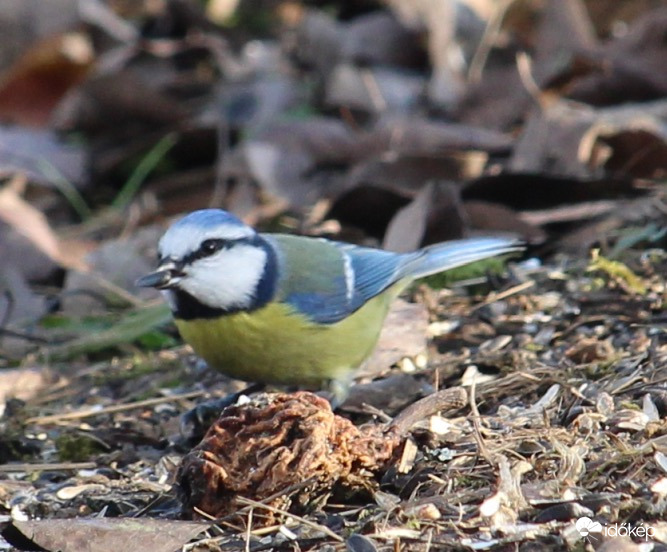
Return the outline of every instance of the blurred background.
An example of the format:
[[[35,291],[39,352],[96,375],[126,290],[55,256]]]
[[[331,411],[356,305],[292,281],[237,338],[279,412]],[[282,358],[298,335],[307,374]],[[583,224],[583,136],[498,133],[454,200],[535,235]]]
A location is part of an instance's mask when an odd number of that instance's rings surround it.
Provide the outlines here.
[[[0,9],[0,171],[0,363],[12,366],[43,345],[77,334],[70,317],[139,305],[151,295],[142,295],[132,282],[153,265],[157,239],[172,216],[209,205],[227,208],[260,228],[318,235],[406,251],[428,243],[480,233],[518,233],[542,257],[564,253],[585,258],[591,245],[600,245],[613,255],[637,245],[639,251],[665,243],[667,144],[667,7],[660,0],[361,0],[348,2],[257,0],[1,0]]]

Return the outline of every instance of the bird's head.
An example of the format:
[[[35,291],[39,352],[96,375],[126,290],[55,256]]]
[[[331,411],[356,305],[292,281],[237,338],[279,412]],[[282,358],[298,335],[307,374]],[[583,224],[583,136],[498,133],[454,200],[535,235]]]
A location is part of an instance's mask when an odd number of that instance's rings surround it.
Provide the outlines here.
[[[193,212],[174,223],[160,239],[158,247],[158,268],[153,272],[139,279],[136,284],[141,287],[152,287],[162,290],[174,311],[191,311],[193,306],[205,316],[213,316],[216,312],[241,310],[253,308],[267,293],[274,279],[269,271],[274,270],[271,247],[255,230],[227,212],[219,209],[206,209]]]

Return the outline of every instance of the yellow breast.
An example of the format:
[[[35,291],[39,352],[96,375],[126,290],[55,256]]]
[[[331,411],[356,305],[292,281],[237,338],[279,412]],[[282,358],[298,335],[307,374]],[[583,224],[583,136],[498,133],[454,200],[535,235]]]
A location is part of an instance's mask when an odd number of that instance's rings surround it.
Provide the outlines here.
[[[374,298],[348,317],[334,324],[325,325],[315,324],[285,304],[273,303],[251,312],[240,312],[223,316],[216,319],[176,320],[177,326],[184,340],[212,367],[232,377],[248,381],[267,383],[301,385],[320,387],[332,380],[343,380],[369,356],[375,345],[390,303],[396,294],[388,292]]]

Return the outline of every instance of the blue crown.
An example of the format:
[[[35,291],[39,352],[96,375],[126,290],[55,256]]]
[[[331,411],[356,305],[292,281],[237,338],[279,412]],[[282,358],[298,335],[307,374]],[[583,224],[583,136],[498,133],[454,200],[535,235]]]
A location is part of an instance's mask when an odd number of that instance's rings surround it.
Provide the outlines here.
[[[203,209],[192,212],[179,220],[172,226],[175,228],[190,226],[195,226],[199,228],[205,229],[217,227],[225,224],[239,226],[246,226],[243,222],[235,216],[228,212],[220,209]]]

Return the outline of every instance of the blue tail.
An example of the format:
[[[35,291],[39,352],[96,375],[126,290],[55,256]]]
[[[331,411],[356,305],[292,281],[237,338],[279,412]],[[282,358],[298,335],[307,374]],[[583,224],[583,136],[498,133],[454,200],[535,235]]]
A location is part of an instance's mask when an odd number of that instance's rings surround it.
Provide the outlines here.
[[[409,277],[416,279],[428,276],[487,258],[523,250],[522,243],[516,239],[500,237],[479,237],[446,242],[432,245],[406,256],[405,263],[399,270],[400,278]]]

